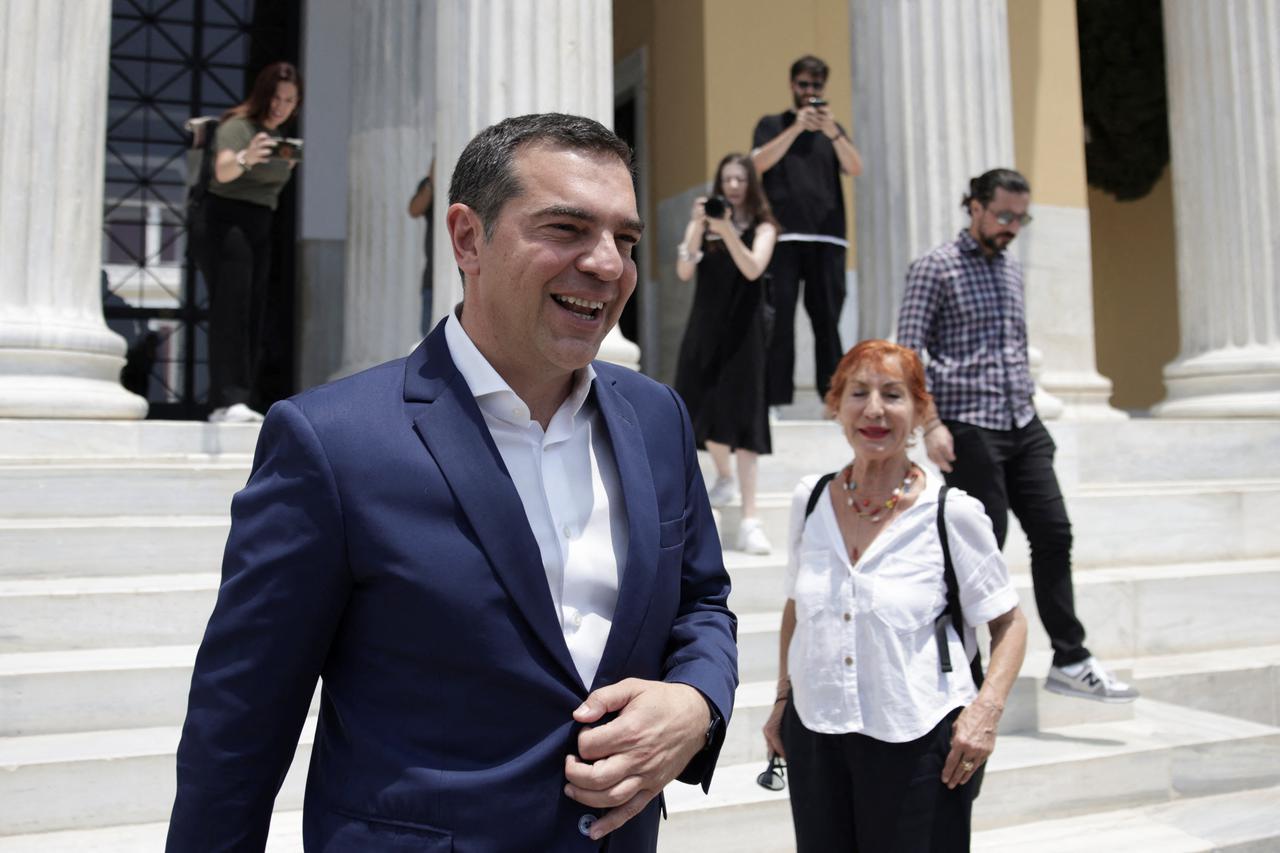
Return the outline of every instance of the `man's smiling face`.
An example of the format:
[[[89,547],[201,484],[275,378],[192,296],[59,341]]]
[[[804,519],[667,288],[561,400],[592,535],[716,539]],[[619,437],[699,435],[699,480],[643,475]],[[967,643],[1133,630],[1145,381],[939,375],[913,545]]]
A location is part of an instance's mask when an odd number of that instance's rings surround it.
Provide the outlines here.
[[[473,269],[468,270],[463,323],[487,359],[510,383],[515,376],[544,380],[565,376],[593,361],[606,334],[617,322],[636,285],[637,273],[632,251],[644,228],[639,218],[630,172],[621,160],[611,154],[558,148],[534,143],[517,151],[513,168],[521,191],[504,204],[488,238],[478,234]]]

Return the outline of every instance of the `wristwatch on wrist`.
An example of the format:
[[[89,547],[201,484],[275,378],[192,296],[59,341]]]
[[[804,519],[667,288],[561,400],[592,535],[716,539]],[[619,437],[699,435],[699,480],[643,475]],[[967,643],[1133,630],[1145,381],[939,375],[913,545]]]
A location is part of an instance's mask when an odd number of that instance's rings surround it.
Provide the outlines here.
[[[242,149],[236,153],[235,158],[238,165],[245,171],[250,170],[251,166],[246,161],[246,150]]]
[[[723,718],[708,698],[706,700],[710,714],[710,718],[703,747],[703,751],[710,749],[716,741],[718,735],[725,725]]]

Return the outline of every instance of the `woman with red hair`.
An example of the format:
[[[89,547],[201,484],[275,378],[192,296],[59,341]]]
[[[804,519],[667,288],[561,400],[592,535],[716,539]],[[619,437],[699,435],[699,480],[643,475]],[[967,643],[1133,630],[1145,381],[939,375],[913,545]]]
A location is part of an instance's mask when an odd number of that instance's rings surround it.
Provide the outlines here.
[[[786,758],[790,774],[792,812],[798,851],[858,850],[863,852],[968,851],[974,779],[994,747],[997,725],[1024,658],[1027,626],[982,504],[957,489],[946,489],[907,457],[929,401],[922,365],[914,352],[885,340],[860,342],[841,359],[825,401],[854,454],[851,462],[829,476],[805,478],[795,490],[781,637],[778,697],[763,733],[771,752]],[[967,663],[976,652],[973,628],[987,623],[992,639],[989,673]]]

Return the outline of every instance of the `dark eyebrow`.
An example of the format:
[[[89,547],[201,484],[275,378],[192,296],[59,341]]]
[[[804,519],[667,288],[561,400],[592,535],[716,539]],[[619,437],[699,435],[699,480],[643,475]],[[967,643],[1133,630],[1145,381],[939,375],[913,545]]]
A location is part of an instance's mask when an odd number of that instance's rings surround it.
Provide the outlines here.
[[[535,217],[551,217],[560,216],[572,218],[595,224],[599,223],[600,219],[597,215],[585,209],[568,205],[551,205],[535,213]],[[622,228],[636,232],[643,233],[645,226],[642,220],[631,218],[623,219],[621,224]]]

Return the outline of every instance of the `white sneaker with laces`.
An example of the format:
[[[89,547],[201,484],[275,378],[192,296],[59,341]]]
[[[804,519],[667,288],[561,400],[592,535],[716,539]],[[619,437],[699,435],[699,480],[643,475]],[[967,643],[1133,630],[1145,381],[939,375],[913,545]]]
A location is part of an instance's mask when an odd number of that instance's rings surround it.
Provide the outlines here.
[[[264,416],[242,403],[237,403],[226,408],[223,416],[219,422],[230,423],[256,423],[264,421]],[[211,422],[213,418],[211,414],[210,418]]]
[[[1094,657],[1090,657],[1083,661],[1062,667],[1051,666],[1043,688],[1047,691],[1066,696],[1117,704],[1131,702],[1139,697],[1139,692],[1130,685],[1111,676]]]
[[[736,502],[741,498],[733,477],[719,477],[708,493],[709,502],[712,507],[719,508]]]
[[[761,521],[756,518],[744,518],[741,522],[738,533],[737,546],[740,551],[754,555],[767,555],[771,553],[771,545],[763,529]]]

